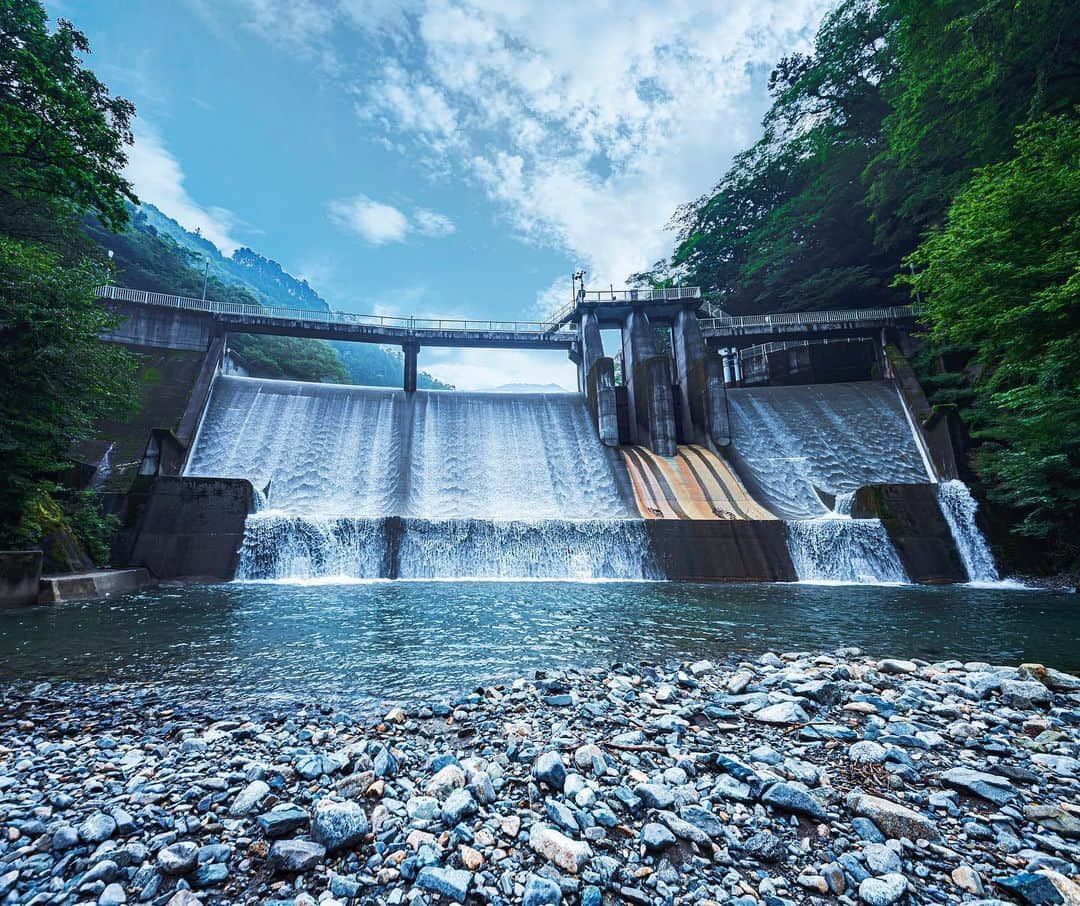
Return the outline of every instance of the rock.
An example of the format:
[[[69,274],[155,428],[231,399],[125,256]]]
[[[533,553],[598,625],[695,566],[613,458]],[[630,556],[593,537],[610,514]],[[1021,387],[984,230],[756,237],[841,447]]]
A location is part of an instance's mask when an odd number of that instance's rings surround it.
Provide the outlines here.
[[[869,819],[887,836],[895,838],[905,837],[913,840],[924,839],[935,842],[941,837],[936,825],[932,820],[908,807],[874,796],[853,793],[848,802],[848,807],[858,815]]]
[[[316,804],[311,817],[311,835],[313,840],[325,847],[327,852],[331,852],[356,847],[369,832],[370,828],[367,817],[363,809],[354,801],[338,802],[322,799]]]
[[[878,662],[878,668],[882,673],[895,675],[912,674],[918,671],[918,667],[913,661],[894,659],[884,659]]]
[[[119,906],[126,903],[127,899],[125,891],[122,885],[118,883],[110,883],[104,889],[98,899],[99,906]]]
[[[699,805],[688,805],[679,810],[679,816],[685,821],[701,830],[711,839],[715,839],[721,836],[723,832],[723,826],[719,819],[713,812]]]
[[[167,901],[166,906],[202,906],[202,900],[196,895],[188,890],[179,890]]]
[[[465,901],[473,875],[468,871],[430,866],[422,869],[416,879],[417,886],[423,889],[431,891],[461,903]]]
[[[878,878],[874,877],[863,880],[860,884],[858,890],[860,899],[869,906],[889,906],[899,900],[907,892],[908,882],[904,875],[896,873],[891,873]]]
[[[226,864],[217,862],[199,865],[192,879],[192,886],[199,888],[203,888],[215,886],[223,883],[229,878],[229,869]]]
[[[410,820],[426,822],[434,820],[440,813],[440,808],[438,800],[429,796],[417,796],[409,799],[406,804],[406,810]]]
[[[547,878],[532,874],[527,880],[520,906],[559,906],[562,901],[562,891],[558,884]]]
[[[427,783],[425,787],[426,792],[441,799],[449,795],[453,790],[464,788],[466,784],[466,777],[461,768],[455,764],[447,764],[438,771]]]
[[[795,702],[785,701],[760,709],[753,714],[754,719],[761,722],[780,725],[787,725],[805,723],[810,720],[809,716],[801,706]]]
[[[1080,819],[1057,805],[1036,805],[1025,806],[1024,811],[1024,817],[1030,821],[1034,821],[1044,827],[1069,839],[1080,839]]]
[[[1041,683],[1052,690],[1064,693],[1080,692],[1080,677],[1069,674],[1037,664],[1021,664],[1018,670],[1019,676],[1023,679],[1030,679]]]
[[[199,848],[197,844],[191,841],[181,841],[165,847],[159,851],[156,858],[157,864],[162,873],[172,876],[180,876],[188,873],[196,867]]]
[[[761,798],[762,802],[780,810],[804,815],[817,820],[827,820],[827,815],[824,809],[818,801],[808,793],[788,783],[776,783],[769,787]]]
[[[52,849],[59,852],[69,849],[79,844],[79,835],[77,830],[73,827],[64,825],[60,827],[54,832],[52,840]]]
[[[648,850],[657,851],[675,844],[677,838],[665,825],[653,822],[649,822],[642,828],[641,839]]]
[[[667,787],[658,784],[642,783],[634,787],[634,792],[642,801],[647,808],[658,809],[669,809],[674,803],[674,793]]]
[[[603,760],[603,752],[599,747],[593,744],[585,744],[574,751],[574,763],[580,771],[592,770],[597,758]]]
[[[95,813],[80,824],[77,830],[80,840],[84,842],[98,844],[110,838],[116,830],[116,822],[111,816],[101,813]]]
[[[709,835],[691,823],[686,821],[669,811],[660,811],[658,816],[661,820],[678,838],[688,840],[703,847],[708,846],[711,841]]]
[[[229,810],[230,817],[244,817],[254,812],[270,792],[270,788],[263,780],[254,780],[245,787],[237,796]]]
[[[1022,872],[1011,876],[995,879],[994,884],[1008,892],[1023,903],[1030,904],[1054,904],[1064,903],[1064,899],[1051,880],[1046,875],[1027,872]]]
[[[1052,696],[1048,689],[1040,682],[1017,680],[1006,680],[1001,683],[1000,696],[1001,702],[1008,706],[1026,710],[1050,705]]]
[[[776,862],[781,860],[786,853],[787,848],[785,843],[777,836],[766,831],[760,831],[750,836],[743,844],[743,849],[748,855],[765,862]]]
[[[984,895],[984,887],[980,875],[974,869],[967,865],[962,865],[952,871],[951,876],[954,884],[961,889],[976,896],[980,897]]]
[[[529,843],[531,848],[545,858],[564,870],[576,874],[588,863],[592,856],[592,851],[587,843],[573,840],[553,829],[535,823],[530,832]]]
[[[956,767],[942,773],[939,778],[944,783],[949,786],[990,801],[1000,806],[1015,798],[1016,792],[1009,779],[963,767]]]
[[[477,805],[471,793],[465,789],[455,789],[447,798],[441,807],[445,820],[452,825],[456,825],[466,817],[476,813]]]
[[[694,677],[700,677],[715,670],[712,662],[708,660],[699,660],[699,661],[692,663],[689,668]]]
[[[269,862],[272,869],[278,873],[303,873],[313,868],[325,858],[326,849],[320,844],[313,841],[295,840],[278,840],[271,846],[269,854]]]
[[[283,803],[257,817],[256,822],[266,835],[273,839],[285,836],[306,826],[309,822],[309,815],[305,810],[292,803]]]
[[[103,859],[92,866],[82,878],[81,883],[85,884],[97,881],[111,882],[119,875],[120,871],[118,864],[114,860]]]
[[[559,753],[550,751],[540,754],[535,760],[533,768],[533,775],[538,782],[545,784],[549,787],[560,792],[563,790],[566,777],[566,770]]]
[[[870,875],[881,875],[901,872],[902,864],[900,856],[896,850],[884,844],[870,843],[864,847],[863,853]]]
[[[852,744],[848,750],[848,756],[852,762],[860,765],[873,764],[881,764],[885,762],[887,757],[887,750],[881,745],[869,739]]]
[[[460,848],[459,853],[462,863],[466,869],[472,872],[478,871],[484,863],[484,856],[478,850],[463,844]]]

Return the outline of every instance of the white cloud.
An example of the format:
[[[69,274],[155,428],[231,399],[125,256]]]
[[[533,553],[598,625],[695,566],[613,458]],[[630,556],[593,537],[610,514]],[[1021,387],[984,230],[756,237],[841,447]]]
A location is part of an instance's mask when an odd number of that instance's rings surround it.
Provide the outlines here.
[[[689,0],[543,0],[378,0],[233,0],[259,11],[259,21],[269,24],[278,5],[309,12],[283,12],[279,24],[295,38],[299,30],[312,51],[325,53],[332,44],[339,65],[334,74],[357,98],[357,111],[384,139],[437,174],[474,180],[501,209],[520,237],[562,251],[591,270],[590,283],[618,283],[671,250],[672,235],[663,229],[677,206],[705,193],[727,168],[733,154],[754,140],[765,105],[764,75],[781,56],[806,47],[830,0],[726,0],[722,4]],[[327,15],[338,25],[336,40],[328,38]]]
[[[331,221],[352,231],[371,244],[377,245],[403,241],[409,229],[409,222],[407,217],[395,207],[375,201],[362,194],[349,199],[336,200],[330,203],[329,208]]]
[[[185,175],[179,162],[167,149],[160,134],[146,122],[140,121],[135,124],[135,141],[129,152],[124,174],[133,184],[140,199],[152,203],[187,229],[198,232],[216,246],[227,257],[241,245],[231,233],[238,223],[236,215],[223,207],[202,207],[190,196],[185,186]]]
[[[452,220],[443,214],[423,208],[416,209],[411,219],[399,209],[391,205],[376,201],[363,193],[349,198],[332,201],[328,206],[331,222],[351,231],[372,245],[381,245],[393,242],[403,242],[410,233],[418,233],[428,237],[441,238],[453,234],[456,228]]]
[[[564,352],[534,352],[511,350],[463,349],[444,349],[423,347],[420,354],[419,369],[462,390],[480,390],[491,389],[507,384],[530,384],[543,385],[554,383],[566,390],[575,391],[577,386],[575,367]]]

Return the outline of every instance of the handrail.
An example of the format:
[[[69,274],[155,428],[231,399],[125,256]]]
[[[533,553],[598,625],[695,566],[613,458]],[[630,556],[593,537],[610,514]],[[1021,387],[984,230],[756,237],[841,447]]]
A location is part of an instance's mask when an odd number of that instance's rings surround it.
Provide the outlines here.
[[[828,345],[872,342],[872,338],[866,337],[823,337],[819,339],[773,341],[739,349],[737,354],[744,360],[796,348],[802,348],[820,345]]]
[[[685,299],[700,299],[702,294],[700,286],[678,286],[676,287],[615,289],[601,290],[583,290],[573,299],[552,316],[551,325],[559,326],[571,317],[579,304],[619,304],[643,302],[674,301]]]
[[[720,331],[750,327],[795,326],[872,321],[877,322],[891,322],[913,318],[922,313],[924,307],[915,303],[908,305],[878,308],[820,311],[791,312],[701,319],[700,326],[703,331]]]
[[[277,319],[345,325],[383,327],[413,331],[423,330],[465,332],[492,332],[530,334],[542,334],[559,339],[573,339],[573,332],[552,330],[553,322],[449,319],[436,319],[358,314],[325,310],[276,307],[268,307],[257,304],[219,302],[131,289],[110,285],[97,288],[96,293],[99,298],[187,310],[202,311],[213,314]]]

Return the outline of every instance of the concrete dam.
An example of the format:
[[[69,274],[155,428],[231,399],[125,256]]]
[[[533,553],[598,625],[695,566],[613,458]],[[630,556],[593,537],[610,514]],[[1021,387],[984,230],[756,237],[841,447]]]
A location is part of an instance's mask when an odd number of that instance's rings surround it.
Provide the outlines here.
[[[976,522],[976,503],[958,480],[948,426],[930,408],[902,352],[904,326],[890,310],[759,316],[763,330],[795,332],[781,377],[799,369],[808,343],[860,342],[873,353],[858,381],[832,375],[782,386],[743,386],[743,365],[762,352],[736,318],[702,320],[700,292],[678,289],[583,294],[555,320],[537,324],[434,322],[287,311],[236,311],[216,303],[124,291],[115,303],[126,320],[113,340],[143,347],[204,348],[203,364],[175,430],[154,429],[125,504],[125,532],[117,562],[146,566],[157,575],[279,580],[418,578],[678,579],[707,581],[922,582],[994,581],[997,571]],[[406,354],[402,390],[257,379],[228,374],[228,334],[231,328],[303,335],[345,330],[357,342],[401,341]],[[423,344],[565,349],[577,367],[578,393],[503,394],[415,390],[416,353]],[[617,358],[605,355],[603,331],[621,334]]]

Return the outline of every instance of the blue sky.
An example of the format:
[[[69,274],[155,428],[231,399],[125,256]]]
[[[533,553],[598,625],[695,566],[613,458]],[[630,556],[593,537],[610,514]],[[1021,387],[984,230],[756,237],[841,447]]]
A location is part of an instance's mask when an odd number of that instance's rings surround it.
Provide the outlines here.
[[[588,269],[590,285],[616,284],[669,252],[673,235],[664,228],[676,206],[707,192],[737,152],[757,137],[768,72],[781,55],[806,48],[827,5],[821,0],[670,0],[664,3],[545,0],[46,0],[50,14],[71,19],[91,40],[89,64],[114,92],[132,99],[139,113],[128,172],[139,194],[191,229],[198,228],[225,252],[246,244],[307,279],[335,308],[359,312],[532,320],[550,311],[569,294],[569,273],[579,265]],[[421,367],[462,387],[485,387],[513,380],[573,384],[573,372],[559,355],[473,350],[423,350]]]

